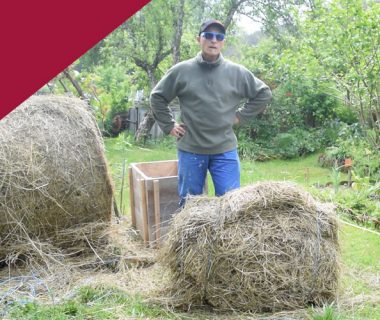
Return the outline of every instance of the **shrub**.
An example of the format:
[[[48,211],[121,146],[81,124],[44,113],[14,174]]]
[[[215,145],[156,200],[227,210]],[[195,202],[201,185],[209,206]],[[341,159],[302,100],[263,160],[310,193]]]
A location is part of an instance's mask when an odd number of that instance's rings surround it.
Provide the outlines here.
[[[350,126],[346,125],[342,126],[341,130],[340,130],[338,139],[335,141],[334,145],[326,149],[324,153],[320,158],[320,165],[326,167],[331,167],[332,165],[343,166],[345,158],[351,158],[353,163],[353,169],[358,176],[364,177],[368,176],[371,181],[380,181],[380,173],[379,152],[376,147],[376,143],[371,143],[366,139],[365,132],[361,131],[360,127],[356,124]]]
[[[247,127],[238,129],[239,151],[240,156],[244,158],[251,158],[263,160],[274,158],[279,158],[288,159],[307,154],[312,153],[334,142],[337,138],[340,125],[340,121],[336,120],[338,107],[342,107],[337,99],[325,92],[323,85],[316,83],[312,80],[299,78],[289,79],[280,84],[273,92],[273,100],[270,106],[264,114],[256,119]]]
[[[280,131],[283,132],[296,128],[319,128],[324,126],[332,120],[337,118],[337,111],[340,106],[338,99],[327,93],[327,89],[320,84],[308,79],[296,78],[288,80],[277,87],[273,94],[273,101],[269,110],[272,116],[272,120],[276,121],[280,126]]]

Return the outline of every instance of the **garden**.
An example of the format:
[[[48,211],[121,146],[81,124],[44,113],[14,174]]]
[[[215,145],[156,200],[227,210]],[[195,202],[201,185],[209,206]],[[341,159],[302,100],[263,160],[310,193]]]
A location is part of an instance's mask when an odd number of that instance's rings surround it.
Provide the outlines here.
[[[77,261],[78,255],[70,255],[68,264],[56,263],[58,255],[50,254],[47,260],[36,268],[17,262],[13,267],[1,261],[0,317],[7,319],[311,319],[378,319],[380,312],[380,28],[380,5],[377,1],[345,0],[323,1],[179,0],[155,0],[118,28],[40,90],[37,95],[57,95],[76,96],[87,102],[104,138],[105,155],[114,189],[113,206],[115,210],[111,222],[111,246],[105,259],[84,236],[95,259]],[[199,49],[195,40],[200,23],[209,16],[222,20],[228,29],[224,54],[226,58],[244,65],[272,88],[273,99],[266,111],[244,127],[236,127],[241,168],[241,187],[269,181],[294,183],[320,202],[332,204],[339,223],[338,236],[340,251],[338,292],[336,301],[330,304],[272,313],[255,313],[236,310],[227,312],[215,311],[211,307],[183,309],[173,308],[165,295],[169,279],[167,271],[157,260],[157,250],[144,245],[141,235],[132,226],[128,167],[133,163],[177,159],[175,139],[151,132],[154,121],[149,110],[149,93],[170,66],[194,56]],[[242,15],[260,24],[260,30],[245,31],[238,25]],[[147,111],[139,122],[129,117],[130,110],[143,108]],[[40,254],[48,244],[36,241],[33,250]],[[213,198],[213,183],[208,176],[208,197]],[[18,276],[10,276],[15,271],[19,272]]]

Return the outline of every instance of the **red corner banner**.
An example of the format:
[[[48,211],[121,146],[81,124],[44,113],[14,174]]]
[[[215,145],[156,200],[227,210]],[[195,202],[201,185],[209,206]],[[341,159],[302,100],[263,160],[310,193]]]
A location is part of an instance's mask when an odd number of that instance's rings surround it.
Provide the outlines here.
[[[6,115],[87,51],[150,1],[151,0],[109,0],[105,1],[75,0],[56,1],[48,0],[22,1],[3,0],[0,5],[0,33],[1,37],[0,62],[0,120]]]

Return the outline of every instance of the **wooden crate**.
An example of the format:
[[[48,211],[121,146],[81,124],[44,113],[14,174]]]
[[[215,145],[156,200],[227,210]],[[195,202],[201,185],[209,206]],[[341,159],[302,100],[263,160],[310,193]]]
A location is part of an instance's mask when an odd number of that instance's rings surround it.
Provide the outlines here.
[[[144,242],[147,244],[159,243],[159,239],[165,236],[168,227],[168,223],[175,211],[177,211],[179,200],[177,188],[178,184],[178,160],[171,160],[169,161],[161,161],[134,163],[131,164],[129,169],[130,197],[132,224],[135,228],[141,232]]]

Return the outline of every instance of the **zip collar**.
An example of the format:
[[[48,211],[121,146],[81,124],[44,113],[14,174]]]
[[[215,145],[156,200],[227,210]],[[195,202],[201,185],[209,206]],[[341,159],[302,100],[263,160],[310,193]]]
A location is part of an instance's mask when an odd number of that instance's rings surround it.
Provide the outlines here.
[[[198,64],[202,65],[206,65],[210,67],[215,67],[219,65],[224,61],[224,58],[221,52],[219,55],[219,56],[216,61],[212,62],[209,62],[203,59],[202,52],[199,52],[196,57],[196,60]]]

